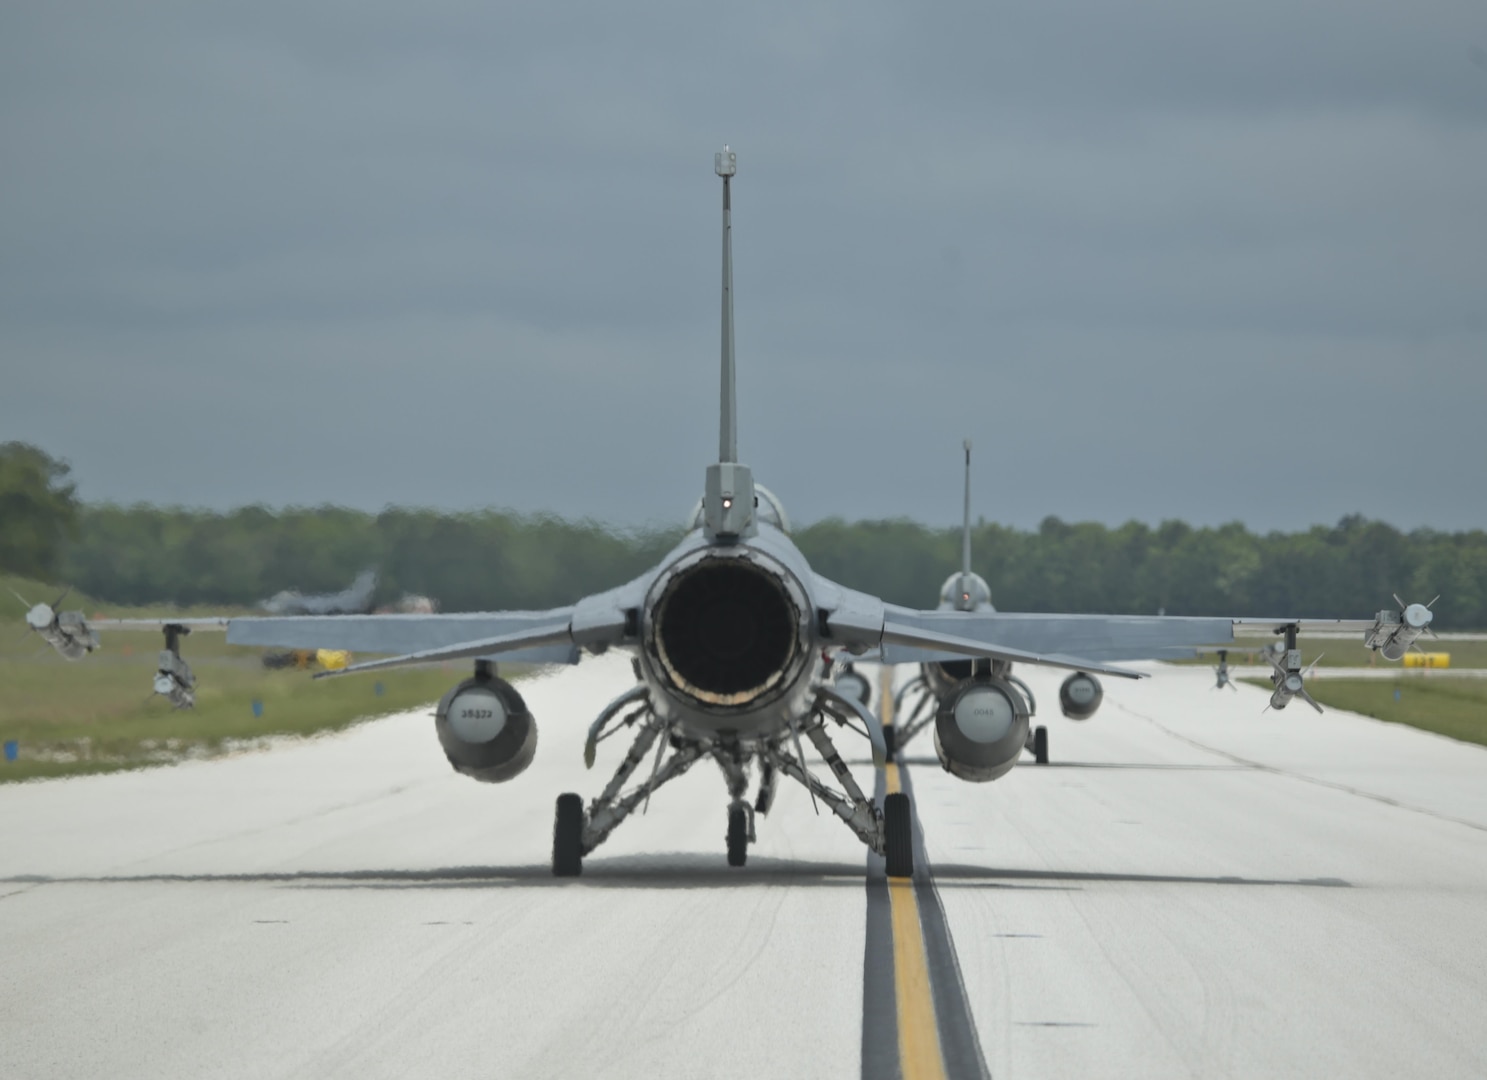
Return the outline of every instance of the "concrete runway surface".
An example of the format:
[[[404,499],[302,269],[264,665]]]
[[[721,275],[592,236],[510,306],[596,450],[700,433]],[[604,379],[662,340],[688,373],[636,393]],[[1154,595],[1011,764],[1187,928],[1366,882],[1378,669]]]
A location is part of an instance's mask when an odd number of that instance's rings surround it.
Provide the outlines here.
[[[842,1077],[899,1075],[906,1020],[871,989],[903,926],[874,911],[864,848],[787,780],[743,871],[724,865],[725,790],[718,770],[700,763],[586,861],[582,879],[555,881],[548,871],[553,800],[562,791],[596,794],[623,751],[620,738],[604,743],[594,772],[582,769],[581,740],[597,709],[631,682],[623,656],[521,684],[542,733],[534,767],[508,786],[479,785],[448,770],[425,711],[377,721],[343,734],[211,763],[0,788],[0,1077]],[[942,1036],[956,1007],[980,1062],[946,1056],[940,1076],[1484,1076],[1487,1061],[1487,751],[1402,727],[1300,707],[1262,714],[1262,691],[1212,692],[1207,668],[1154,668],[1157,677],[1135,684],[1109,679],[1101,713],[1081,725],[1053,716],[1060,674],[1024,668],[1050,726],[1052,766],[1024,765],[993,785],[965,785],[938,770],[927,735],[905,750],[931,876],[918,895]],[[866,748],[843,733],[837,745],[859,763]],[[930,931],[939,917],[948,961]]]

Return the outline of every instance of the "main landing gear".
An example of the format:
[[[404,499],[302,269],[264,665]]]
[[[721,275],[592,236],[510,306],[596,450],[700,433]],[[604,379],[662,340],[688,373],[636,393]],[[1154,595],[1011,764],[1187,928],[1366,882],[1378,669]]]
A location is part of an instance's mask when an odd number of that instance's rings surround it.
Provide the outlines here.
[[[1038,725],[1032,731],[1028,747],[1034,755],[1035,762],[1040,765],[1045,765],[1049,763],[1048,738],[1048,731],[1046,726]]]
[[[558,796],[555,815],[553,847],[553,875],[561,877],[577,876],[581,873],[583,852],[582,841],[584,818],[581,796],[571,793],[566,793]]]
[[[592,763],[594,746],[621,727],[637,727],[633,743],[604,791],[586,807],[578,794],[560,794],[555,805],[552,864],[555,877],[580,876],[584,857],[596,849],[625,818],[647,804],[653,793],[704,757],[711,757],[722,771],[729,793],[725,849],[729,867],[746,866],[749,845],[756,842],[755,819],[771,809],[781,774],[806,787],[818,812],[823,802],[874,852],[885,856],[890,877],[913,876],[912,812],[907,794],[888,795],[881,810],[862,790],[837,751],[826,729],[829,718],[871,740],[863,715],[845,706],[834,694],[818,698],[816,709],[777,734],[752,740],[686,738],[657,717],[639,687],[610,704],[591,728],[586,760]],[[807,739],[832,772],[835,786],[817,778],[806,766],[802,745]],[[757,763],[760,770],[759,788],[752,803],[747,799],[749,766]],[[649,778],[626,791],[630,779],[647,759],[651,761]]]
[[[885,867],[887,875],[894,878],[912,878],[914,869],[912,826],[912,810],[908,795],[901,793],[885,795],[883,809],[885,841]]]

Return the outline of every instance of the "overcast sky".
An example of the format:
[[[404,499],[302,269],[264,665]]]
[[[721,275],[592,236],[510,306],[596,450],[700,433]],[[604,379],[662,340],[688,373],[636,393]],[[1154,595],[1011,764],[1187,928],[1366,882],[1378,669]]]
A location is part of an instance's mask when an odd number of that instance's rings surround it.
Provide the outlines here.
[[[1480,0],[1282,0],[1197,5],[1186,0],[697,4],[694,0],[508,5],[497,2],[172,4],[109,1],[0,7],[0,439],[26,439],[71,462],[85,498],[227,507],[247,503],[509,507],[632,524],[683,517],[716,450],[720,190],[711,156],[727,140],[740,155],[734,200],[741,455],[798,520],[906,515],[937,524],[959,519],[961,439],[976,441],[975,511],[1026,527],[1053,513],[1070,520],[1183,519],[1291,529],[1359,512],[1404,526],[1487,527],[1487,8]]]

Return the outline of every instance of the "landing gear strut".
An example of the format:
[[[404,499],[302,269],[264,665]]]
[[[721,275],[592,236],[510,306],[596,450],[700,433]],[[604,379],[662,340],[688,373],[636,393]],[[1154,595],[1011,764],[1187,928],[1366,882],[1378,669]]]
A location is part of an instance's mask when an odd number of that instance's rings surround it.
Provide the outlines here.
[[[553,872],[555,876],[578,876],[582,858],[599,846],[615,828],[658,789],[687,771],[711,746],[699,742],[677,743],[668,759],[664,756],[671,742],[669,728],[650,710],[648,701],[644,703],[622,723],[639,725],[640,729],[630,749],[602,793],[585,810],[578,794],[566,794],[558,798],[554,829]],[[651,751],[652,747],[656,749],[649,779],[622,795],[625,784]],[[617,705],[638,703],[638,696],[627,695],[612,706],[613,712],[607,710],[601,720],[619,716]],[[603,732],[591,732],[591,742],[597,743]]]
[[[729,791],[728,823],[725,840],[728,865],[745,866],[748,846],[756,841],[755,817],[770,810],[781,774],[806,786],[814,804],[824,803],[874,852],[887,858],[889,876],[908,877],[913,873],[912,821],[908,795],[890,795],[881,811],[855,780],[826,731],[827,718],[875,742],[874,717],[833,692],[822,691],[815,710],[800,718],[782,735],[757,741],[685,737],[656,715],[643,689],[636,688],[612,702],[592,725],[585,749],[585,762],[592,764],[596,745],[623,725],[637,728],[633,743],[603,792],[585,807],[579,795],[568,793],[558,797],[554,817],[553,874],[562,878],[580,875],[583,858],[599,846],[633,811],[644,806],[655,791],[688,770],[700,757],[712,757],[722,771]],[[833,774],[835,787],[807,770],[801,743],[809,741]],[[762,770],[758,793],[752,804],[747,800],[749,762],[757,760]],[[626,791],[624,786],[649,758],[650,778]]]
[[[757,814],[767,814],[772,806],[777,789],[778,772],[766,761],[763,766],[759,790],[754,805],[754,809]]]

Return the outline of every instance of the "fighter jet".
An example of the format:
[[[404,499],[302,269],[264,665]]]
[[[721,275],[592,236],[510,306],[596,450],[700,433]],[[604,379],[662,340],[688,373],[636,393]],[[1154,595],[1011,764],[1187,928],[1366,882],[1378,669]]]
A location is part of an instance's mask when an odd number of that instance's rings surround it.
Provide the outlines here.
[[[884,733],[890,756],[936,721],[939,711],[952,703],[968,680],[987,680],[999,683],[1015,713],[1024,715],[1029,722],[1036,714],[1037,700],[1025,682],[1013,675],[1011,661],[955,658],[920,663],[920,674],[903,685],[895,695],[894,710]],[[947,578],[941,587],[939,610],[995,612],[988,583],[971,569],[970,484],[971,439],[964,440],[964,488],[961,569]],[[1092,717],[1103,700],[1103,687],[1090,673],[1076,671],[1063,682],[1058,696],[1064,716],[1080,721]],[[1038,764],[1048,764],[1048,732],[1046,726],[1029,727],[1026,747]],[[937,752],[944,766],[943,752],[937,743]],[[1009,770],[1015,762],[1015,757],[1004,764]]]
[[[264,610],[275,615],[319,615],[364,614],[372,610],[372,602],[377,583],[377,574],[373,569],[368,569],[359,573],[347,589],[334,593],[303,595],[295,590],[283,590],[258,605]]]
[[[885,856],[887,874],[900,878],[913,874],[912,811],[906,793],[889,794],[880,807],[858,784],[835,745],[837,737],[864,739],[880,767],[887,758],[882,725],[855,696],[839,691],[829,678],[839,658],[877,652],[885,663],[980,662],[935,712],[936,745],[947,771],[978,783],[1005,775],[1028,740],[1028,711],[1004,672],[1011,663],[1038,664],[1121,678],[1141,677],[1111,661],[1230,642],[1241,619],[1007,613],[972,603],[974,588],[960,588],[959,602],[933,611],[899,607],[817,575],[789,537],[781,509],[740,459],[735,374],[731,199],[737,156],[726,146],[713,163],[722,184],[721,386],[718,456],[704,471],[702,504],[694,526],[655,568],[624,584],[552,610],[432,614],[263,616],[183,620],[114,620],[96,629],[225,629],[230,644],[393,654],[316,678],[430,662],[471,661],[474,671],[447,692],[436,708],[434,730],[453,769],[482,782],[511,782],[534,760],[538,728],[519,691],[496,673],[498,660],[576,663],[581,654],[617,649],[632,653],[636,683],[604,708],[589,727],[584,761],[592,767],[601,741],[624,733],[631,743],[606,787],[587,802],[577,793],[561,794],[555,806],[551,871],[570,877],[628,816],[699,761],[713,760],[726,778],[726,861],[741,867],[782,775],[803,786],[871,850]],[[1355,627],[1390,658],[1397,658],[1431,621],[1426,607],[1413,605],[1366,620],[1324,622],[1326,629]],[[50,609],[27,616],[31,626],[50,634],[60,625]],[[1295,631],[1300,619],[1252,620],[1267,631]],[[806,744],[826,763],[831,779],[821,779],[806,756]],[[821,423],[840,422],[839,414],[823,404]],[[757,773],[757,797],[750,803],[751,773]]]

